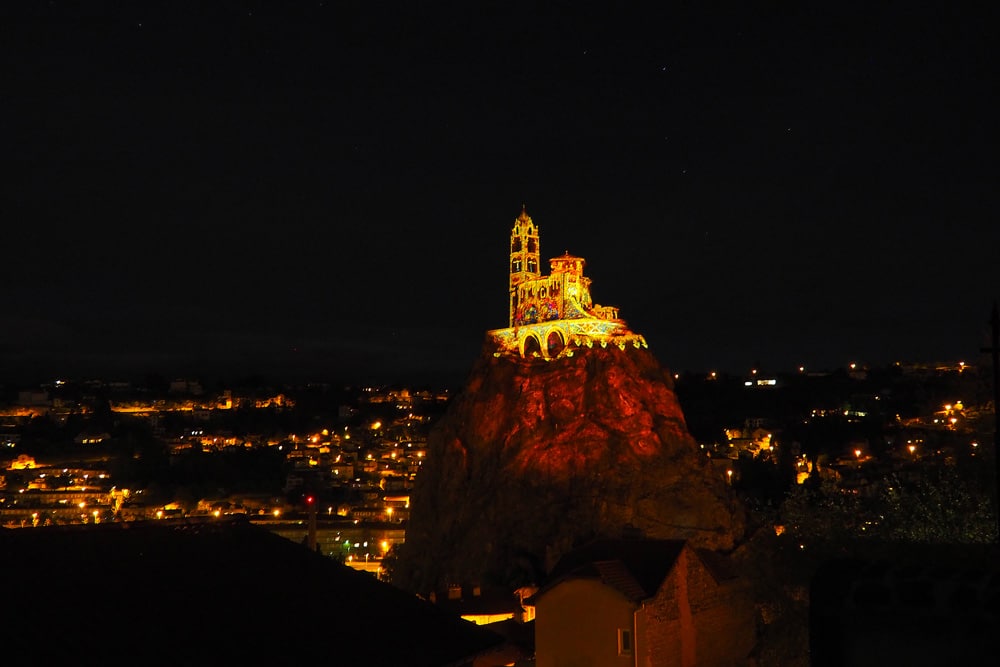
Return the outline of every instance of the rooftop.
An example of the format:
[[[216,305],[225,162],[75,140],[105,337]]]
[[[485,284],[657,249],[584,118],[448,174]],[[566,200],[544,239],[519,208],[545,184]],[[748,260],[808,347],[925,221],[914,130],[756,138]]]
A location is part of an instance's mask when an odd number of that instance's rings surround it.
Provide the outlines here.
[[[5,571],[8,609],[0,629],[8,658],[13,651],[45,664],[60,660],[118,664],[126,660],[146,664],[259,664],[275,659],[285,664],[305,659],[337,659],[345,664],[446,666],[466,664],[474,656],[501,644],[500,636],[446,613],[427,602],[244,521],[225,522],[141,522],[12,530],[0,530],[0,569]]]

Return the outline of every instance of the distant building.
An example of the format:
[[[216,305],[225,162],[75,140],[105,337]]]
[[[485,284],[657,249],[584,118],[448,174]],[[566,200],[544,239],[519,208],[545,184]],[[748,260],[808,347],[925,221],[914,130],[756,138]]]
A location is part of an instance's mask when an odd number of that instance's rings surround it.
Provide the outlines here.
[[[976,366],[968,364],[963,361],[935,361],[931,362],[896,362],[895,366],[900,369],[903,375],[913,377],[931,377],[943,375],[947,373],[961,373],[970,372],[974,375],[978,370]]]
[[[29,470],[37,467],[36,460],[32,456],[25,454],[21,454],[8,464],[7,469],[10,470]]]
[[[522,623],[531,619],[519,596],[505,589],[484,591],[480,585],[450,585],[446,590],[430,592],[429,600],[435,602],[439,607],[478,625],[487,625],[507,620],[515,620]]]
[[[168,392],[171,394],[181,394],[200,395],[204,392],[200,382],[183,379],[176,379],[170,382]]]
[[[24,406],[47,406],[51,405],[51,399],[49,393],[43,390],[23,390],[18,393],[17,405]]]

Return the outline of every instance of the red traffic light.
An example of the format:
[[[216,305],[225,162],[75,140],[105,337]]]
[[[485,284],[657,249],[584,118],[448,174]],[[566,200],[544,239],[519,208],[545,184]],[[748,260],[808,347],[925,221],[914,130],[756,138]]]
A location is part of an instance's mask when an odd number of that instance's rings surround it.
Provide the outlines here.
[[[314,502],[314,497],[310,495],[311,496],[306,496],[305,501],[307,505],[312,505]]]

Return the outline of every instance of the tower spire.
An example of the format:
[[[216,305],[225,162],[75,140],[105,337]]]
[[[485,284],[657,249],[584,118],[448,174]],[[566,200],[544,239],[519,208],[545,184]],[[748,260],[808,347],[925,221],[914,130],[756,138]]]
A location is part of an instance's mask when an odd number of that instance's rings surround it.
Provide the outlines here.
[[[510,258],[510,278],[509,282],[510,300],[510,322],[509,326],[513,326],[519,301],[518,286],[522,282],[540,277],[540,249],[538,229],[526,211],[526,205],[522,203],[522,211],[515,220],[511,233]]]

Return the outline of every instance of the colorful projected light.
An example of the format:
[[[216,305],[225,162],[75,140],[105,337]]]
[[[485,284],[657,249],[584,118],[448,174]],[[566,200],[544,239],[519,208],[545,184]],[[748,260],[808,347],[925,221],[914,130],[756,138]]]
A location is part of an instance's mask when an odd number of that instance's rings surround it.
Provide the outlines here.
[[[645,339],[629,330],[624,321],[618,318],[618,308],[592,303],[589,278],[583,275],[585,259],[567,254],[550,259],[550,275],[542,276],[540,272],[540,249],[538,228],[523,208],[515,220],[511,235],[510,258],[510,303],[508,328],[489,331],[488,335],[498,346],[495,356],[515,353],[523,357],[536,357],[548,360],[573,355],[573,348],[614,345],[622,349],[630,345],[636,348],[647,347]]]

